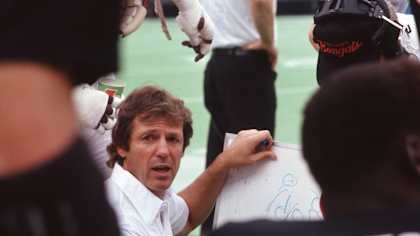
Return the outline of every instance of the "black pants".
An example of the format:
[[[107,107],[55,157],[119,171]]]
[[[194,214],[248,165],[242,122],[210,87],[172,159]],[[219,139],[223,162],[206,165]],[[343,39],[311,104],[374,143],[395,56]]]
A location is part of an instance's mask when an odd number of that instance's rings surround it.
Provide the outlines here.
[[[206,161],[206,166],[209,166],[212,162],[223,149],[224,136],[226,132],[235,133],[244,129],[267,129],[274,135],[275,121],[276,100],[275,85],[276,73],[272,70],[267,52],[260,50],[245,50],[238,48],[233,48],[229,49],[215,49],[210,60],[207,65],[205,72],[204,90],[206,107],[211,114],[211,118],[208,139]],[[203,230],[207,231],[211,229],[213,213],[202,226]]]

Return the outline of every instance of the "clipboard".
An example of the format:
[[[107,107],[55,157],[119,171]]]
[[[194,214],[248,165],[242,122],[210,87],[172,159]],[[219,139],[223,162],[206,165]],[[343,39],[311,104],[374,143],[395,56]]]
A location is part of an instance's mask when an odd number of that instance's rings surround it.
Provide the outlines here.
[[[319,205],[320,191],[319,187],[312,177],[306,164],[301,155],[301,149],[299,145],[281,143],[276,140],[273,144],[273,149],[277,156],[277,160],[265,160],[255,164],[255,165],[232,169],[229,171],[227,180],[216,202],[215,213],[213,227],[218,228],[228,222],[239,222],[260,219],[285,220],[317,220],[322,219],[322,217]],[[230,146],[236,135],[228,133],[225,136],[224,149]]]

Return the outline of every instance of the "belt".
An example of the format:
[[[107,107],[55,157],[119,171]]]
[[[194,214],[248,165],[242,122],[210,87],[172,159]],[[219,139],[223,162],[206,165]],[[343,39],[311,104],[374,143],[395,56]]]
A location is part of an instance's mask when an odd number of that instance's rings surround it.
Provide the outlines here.
[[[267,53],[263,50],[252,50],[244,49],[240,47],[233,47],[229,48],[214,48],[213,51],[213,55],[219,56],[217,55],[226,56],[243,56],[256,54]]]

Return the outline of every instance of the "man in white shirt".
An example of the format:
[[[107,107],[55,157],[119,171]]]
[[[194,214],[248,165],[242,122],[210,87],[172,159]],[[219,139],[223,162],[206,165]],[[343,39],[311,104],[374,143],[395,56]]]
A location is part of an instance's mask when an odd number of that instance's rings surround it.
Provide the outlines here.
[[[115,164],[111,177],[107,182],[109,189],[112,204],[114,205],[120,224],[122,235],[170,235],[180,233],[188,220],[189,211],[185,201],[170,189],[165,194],[162,199],[155,195],[133,175],[118,164]]]
[[[164,90],[152,86],[148,86],[131,93],[120,105],[117,122],[112,132],[112,144],[107,148],[111,156],[108,164],[113,167],[113,172],[107,183],[110,201],[117,214],[121,231],[123,236],[140,235],[161,235],[187,234],[203,221],[208,215],[214,204],[215,200],[222,188],[230,168],[253,164],[260,160],[271,158],[275,159],[275,154],[271,151],[272,137],[268,131],[247,130],[240,132],[231,147],[219,155],[212,165],[206,170],[189,186],[177,195],[170,187],[179,167],[181,158],[192,134],[192,125],[191,112],[184,106],[183,101],[171,95]],[[269,141],[268,148],[258,152],[256,148],[264,139]]]
[[[215,26],[212,46],[213,52],[205,71],[204,85],[205,105],[211,116],[207,145],[206,166],[210,165],[217,155],[222,152],[225,132],[235,133],[240,130],[252,128],[269,130],[274,135],[275,123],[276,100],[275,82],[277,75],[275,71],[277,59],[275,20],[277,5],[277,0],[203,0],[202,4],[213,21]],[[211,228],[211,223],[207,221],[202,228],[206,231]]]
[[[77,110],[83,136],[86,140],[90,151],[95,161],[105,178],[110,177],[110,170],[105,164],[108,158],[106,147],[111,142],[110,131],[115,123],[114,114],[115,108],[119,103],[118,97],[113,97],[113,102],[109,103],[109,96],[102,91],[98,91],[98,84],[100,80],[116,80],[116,74],[110,74],[99,78],[93,85],[83,84],[77,87],[73,91],[73,101]],[[184,45],[192,48],[196,54],[195,61],[197,61],[204,57],[209,51],[213,35],[213,24],[206,12],[201,6],[199,0],[171,0],[179,10],[176,20],[179,27],[189,39],[181,43]],[[119,31],[121,36],[125,37],[136,31],[141,25],[146,17],[148,4],[146,0],[121,0],[122,14]],[[161,19],[163,31],[170,38],[162,8],[158,7],[157,14]],[[155,6],[161,6],[161,0],[153,0]]]

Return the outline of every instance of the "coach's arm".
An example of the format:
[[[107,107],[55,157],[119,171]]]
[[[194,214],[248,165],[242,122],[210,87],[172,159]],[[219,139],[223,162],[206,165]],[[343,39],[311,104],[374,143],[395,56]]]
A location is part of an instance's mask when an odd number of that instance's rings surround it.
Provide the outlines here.
[[[189,210],[189,217],[186,225],[180,234],[185,235],[191,231],[205,220],[209,214],[213,206],[218,195],[221,191],[226,179],[229,169],[242,166],[250,165],[264,159],[276,159],[274,152],[271,150],[272,138],[269,131],[246,130],[240,132],[230,147],[219,155],[215,160],[195,181],[179,194],[187,203]],[[265,139],[269,141],[269,147],[264,151],[256,152],[255,147]]]

